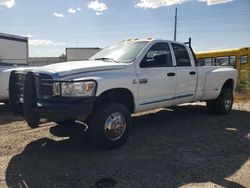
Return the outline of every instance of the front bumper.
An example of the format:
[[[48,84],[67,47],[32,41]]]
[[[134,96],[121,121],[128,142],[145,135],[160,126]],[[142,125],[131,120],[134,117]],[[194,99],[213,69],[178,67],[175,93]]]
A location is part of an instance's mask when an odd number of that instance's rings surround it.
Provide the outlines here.
[[[37,106],[33,109],[36,114],[39,118],[44,118],[53,121],[58,121],[66,119],[77,119],[77,117],[83,117],[81,118],[87,117],[92,113],[94,104],[94,97],[90,97],[82,99],[72,100],[61,98],[60,100],[59,97],[57,99],[49,100],[41,100],[37,102]]]
[[[47,74],[46,79],[41,79],[37,80],[37,75],[32,72],[24,73],[19,73],[15,71],[12,71],[9,82],[9,93],[10,105],[12,110],[15,115],[21,115],[27,120],[28,124],[34,125],[35,124],[39,124],[41,119],[44,118],[50,121],[59,121],[67,119],[77,119],[79,116],[82,119],[88,117],[92,113],[95,99],[94,97],[68,97],[52,96],[51,94],[53,89],[49,83],[53,83],[53,79],[49,80]]]

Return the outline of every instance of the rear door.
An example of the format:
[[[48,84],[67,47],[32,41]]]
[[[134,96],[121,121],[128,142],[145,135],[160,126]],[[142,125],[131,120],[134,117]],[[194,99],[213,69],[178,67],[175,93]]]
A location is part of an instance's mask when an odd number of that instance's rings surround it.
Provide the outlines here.
[[[176,89],[175,104],[194,101],[193,100],[193,99],[195,95],[197,80],[197,70],[194,63],[195,62],[191,63],[191,59],[194,59],[189,57],[193,55],[191,53],[189,54],[187,49],[185,45],[177,43],[171,43],[172,48],[173,50],[176,63],[176,70],[177,80]]]

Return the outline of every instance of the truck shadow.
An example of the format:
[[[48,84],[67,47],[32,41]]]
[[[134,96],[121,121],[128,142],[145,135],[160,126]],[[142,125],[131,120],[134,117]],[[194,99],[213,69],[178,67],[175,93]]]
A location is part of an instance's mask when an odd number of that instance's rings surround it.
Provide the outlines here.
[[[58,141],[47,138],[43,138],[32,142],[26,146],[22,152],[12,158],[8,165],[6,173],[6,182],[8,187],[88,187],[97,188],[106,186],[98,186],[93,184],[99,179],[104,178],[113,178],[117,183],[115,187],[179,187],[190,183],[211,182],[224,187],[244,187],[244,186],[232,181],[225,179],[240,169],[249,158],[250,154],[250,112],[233,111],[230,115],[224,116],[218,116],[207,114],[202,106],[185,106],[183,107],[176,107],[171,110],[164,109],[158,112],[140,116],[133,117],[134,128],[127,143],[123,146],[113,150],[106,151],[95,147],[87,143],[85,134],[83,137],[83,126],[77,124],[71,127],[62,127],[56,126],[51,128],[50,132],[56,136],[67,137],[63,140]]]
[[[0,125],[6,124],[16,121],[23,121],[23,118],[19,116],[20,117],[17,117],[13,115],[12,114],[12,113],[9,106],[7,105],[2,105],[1,103],[0,108]]]

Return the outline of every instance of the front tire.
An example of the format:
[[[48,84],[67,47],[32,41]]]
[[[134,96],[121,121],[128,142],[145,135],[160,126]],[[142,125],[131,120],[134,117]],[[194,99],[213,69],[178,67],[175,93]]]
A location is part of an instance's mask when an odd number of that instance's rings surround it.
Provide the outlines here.
[[[125,143],[129,135],[130,130],[132,122],[131,117],[131,115],[129,111],[124,105],[117,103],[106,103],[96,109],[93,113],[89,120],[89,135],[92,140],[97,145],[103,147],[107,149],[112,149],[117,147]]]

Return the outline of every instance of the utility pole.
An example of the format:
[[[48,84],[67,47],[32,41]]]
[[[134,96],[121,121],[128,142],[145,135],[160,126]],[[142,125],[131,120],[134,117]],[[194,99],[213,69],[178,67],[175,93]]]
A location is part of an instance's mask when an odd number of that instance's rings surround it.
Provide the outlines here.
[[[174,30],[174,41],[176,41],[176,37],[177,27],[177,8],[175,8],[175,17]]]

